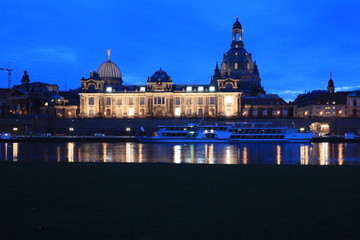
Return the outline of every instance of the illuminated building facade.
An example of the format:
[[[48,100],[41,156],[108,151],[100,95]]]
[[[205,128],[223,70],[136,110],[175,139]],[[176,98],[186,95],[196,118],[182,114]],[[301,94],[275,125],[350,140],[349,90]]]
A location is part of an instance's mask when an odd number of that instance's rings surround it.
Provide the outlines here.
[[[360,91],[355,91],[348,94],[347,99],[348,112],[347,116],[350,117],[360,117]]]
[[[296,117],[347,117],[347,96],[350,92],[335,92],[334,82],[331,76],[328,82],[327,90],[315,90],[311,92],[305,94],[301,94],[294,100],[294,104],[296,109]]]
[[[259,106],[251,109],[251,117],[288,117],[293,115],[293,111],[289,109],[289,105],[280,98],[266,95],[261,83],[260,75],[256,62],[252,60],[252,55],[245,50],[243,40],[243,29],[237,18],[232,29],[232,38],[230,50],[224,54],[220,69],[217,63],[209,84],[180,85],[174,84],[172,78],[161,68],[148,78],[145,85],[123,85],[121,70],[110,58],[111,50],[108,50],[108,60],[101,64],[97,71],[92,71],[89,78],[81,78],[80,109],[80,117],[132,118],[165,117],[228,117],[249,116],[243,108],[242,101],[250,102],[247,98],[255,98],[262,96],[257,102]],[[255,108],[262,112],[256,115]]]

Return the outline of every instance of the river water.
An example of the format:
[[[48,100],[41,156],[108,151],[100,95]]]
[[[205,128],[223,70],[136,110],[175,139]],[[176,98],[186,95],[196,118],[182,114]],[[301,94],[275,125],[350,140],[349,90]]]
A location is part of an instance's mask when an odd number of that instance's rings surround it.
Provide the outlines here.
[[[116,162],[139,163],[159,162],[164,163],[189,163],[212,164],[275,164],[279,165],[283,164],[292,165],[360,165],[360,143],[310,143],[306,144],[288,143],[272,143],[230,144],[149,144],[129,142],[114,143],[98,142],[100,143],[70,142],[55,143],[51,142],[17,142],[13,143],[0,143],[0,161],[29,162]]]

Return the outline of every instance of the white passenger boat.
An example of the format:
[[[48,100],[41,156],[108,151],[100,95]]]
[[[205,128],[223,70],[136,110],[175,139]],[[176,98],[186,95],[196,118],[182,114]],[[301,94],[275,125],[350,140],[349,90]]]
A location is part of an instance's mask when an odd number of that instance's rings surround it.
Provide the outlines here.
[[[186,142],[198,143],[205,142],[203,143],[220,142],[227,143],[230,137],[231,133],[229,130],[231,126],[214,126],[210,125],[208,126],[204,125],[188,124],[189,125],[167,126],[160,126],[159,131],[154,133],[152,137],[142,136],[137,136],[137,139],[141,142],[154,142],[158,143],[162,142],[167,143],[188,143]]]
[[[299,132],[296,128],[282,127],[274,127],[271,122],[241,122],[237,123],[234,123],[230,130],[232,134],[229,138],[229,142],[310,142],[313,136],[313,132]]]
[[[145,136],[137,136],[138,141],[142,142],[165,143],[210,143],[249,142],[309,142],[313,136],[313,133],[307,132],[298,132],[296,128],[280,127],[274,127],[271,122],[239,122],[235,123],[228,123],[222,126],[210,125],[201,125],[193,124],[173,126],[160,126],[159,131],[155,132],[153,136],[149,137]]]

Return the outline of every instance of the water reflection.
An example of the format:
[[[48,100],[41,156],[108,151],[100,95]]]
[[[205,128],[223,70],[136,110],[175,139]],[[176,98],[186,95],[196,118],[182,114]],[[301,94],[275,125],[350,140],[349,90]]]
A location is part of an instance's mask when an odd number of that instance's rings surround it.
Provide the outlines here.
[[[309,165],[309,146],[307,145],[301,145],[300,148],[300,164],[303,165]]]
[[[13,159],[11,159],[15,162],[19,161],[18,160],[18,147],[19,143],[16,142],[12,144],[13,150]]]
[[[272,164],[281,165],[285,164],[318,165],[339,165],[360,164],[360,144],[354,143],[324,143],[302,144],[281,144],[277,143],[259,144],[254,143],[250,144],[146,144],[129,142],[123,143],[81,143],[77,142],[61,143],[32,143],[21,142],[17,143],[1,143],[0,148],[0,160],[5,161],[17,161],[22,162],[26,161],[59,162],[126,162],[130,163],[137,162],[191,163],[218,164]]]
[[[210,164],[214,164],[215,163],[214,152],[214,144],[205,144],[204,149],[205,147],[205,155],[206,163]]]
[[[174,151],[174,163],[181,163],[181,147],[180,145],[176,145],[173,147]]]
[[[338,146],[338,163],[339,165],[343,165],[344,161],[344,143],[339,143]]]
[[[281,163],[281,147],[282,146],[278,145],[276,147],[276,161],[277,165],[280,165]]]
[[[5,161],[9,160],[8,159],[8,151],[9,143],[5,143]]]
[[[320,165],[326,165],[328,164],[329,156],[329,143],[327,142],[323,142],[325,143],[319,143],[319,157]]]
[[[74,148],[75,146],[73,142],[71,142],[67,143],[68,156],[67,154],[68,163],[69,162],[74,162]]]
[[[248,164],[248,154],[247,147],[244,147],[242,150],[242,164]]]
[[[126,153],[125,151],[126,162],[130,163],[133,162],[134,162],[134,156],[133,147],[134,143],[130,142],[127,142],[126,145]]]

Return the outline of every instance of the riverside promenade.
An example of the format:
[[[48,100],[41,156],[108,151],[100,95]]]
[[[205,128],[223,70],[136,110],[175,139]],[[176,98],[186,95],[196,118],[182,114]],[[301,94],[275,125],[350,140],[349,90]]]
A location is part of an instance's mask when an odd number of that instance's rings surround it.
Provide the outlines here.
[[[94,133],[102,133],[111,136],[115,136],[134,135],[142,126],[148,134],[157,130],[158,126],[163,125],[177,125],[186,124],[190,122],[200,122],[200,118],[165,118],[161,119],[151,118],[142,119],[138,118],[134,119],[116,119],[108,118],[88,119],[84,118],[64,119],[52,119],[29,117],[18,118],[14,117],[0,119],[0,132],[10,132],[14,135],[29,135],[30,130],[34,136],[38,133],[50,133],[53,135],[77,135],[81,136],[90,135],[94,135]],[[230,118],[215,119],[205,118],[202,123],[212,125],[222,125],[228,122],[255,121],[272,122],[274,126],[284,126],[309,129],[310,124],[317,122],[328,124],[330,133],[337,135],[342,135],[346,132],[351,132],[358,133],[360,129],[360,122],[358,118],[298,118],[282,119],[278,118],[260,119]]]

